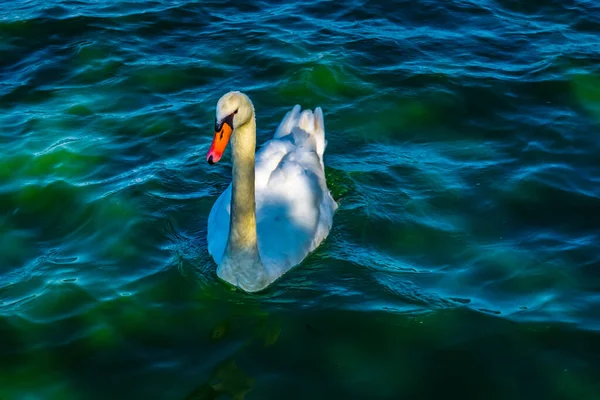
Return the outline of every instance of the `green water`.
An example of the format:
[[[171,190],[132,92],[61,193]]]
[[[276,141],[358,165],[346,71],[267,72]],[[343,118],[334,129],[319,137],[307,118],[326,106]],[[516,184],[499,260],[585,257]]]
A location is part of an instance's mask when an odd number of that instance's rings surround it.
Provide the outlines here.
[[[54,1],[29,0],[2,4],[0,20],[0,400],[113,399],[600,399],[600,156],[600,7],[591,1],[369,1],[314,2]],[[259,145],[271,137],[282,118],[294,105],[323,108],[328,145],[325,158],[328,185],[340,206],[330,235],[318,250],[263,293],[248,296],[219,282],[206,248],[206,225],[211,206],[231,180],[230,149],[219,164],[210,167],[204,159],[212,138],[216,100],[228,90],[243,90],[256,106]]]

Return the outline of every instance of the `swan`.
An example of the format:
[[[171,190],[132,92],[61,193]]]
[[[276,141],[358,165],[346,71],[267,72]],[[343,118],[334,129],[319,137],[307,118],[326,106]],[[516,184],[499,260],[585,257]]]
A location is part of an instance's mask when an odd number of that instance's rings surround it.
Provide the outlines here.
[[[205,158],[211,166],[219,161],[231,141],[232,165],[232,181],[216,200],[209,214],[207,232],[208,251],[217,265],[216,273],[220,279],[248,293],[262,291],[299,263],[319,246],[328,235],[333,225],[333,216],[338,207],[328,188],[325,176],[323,156],[326,145],[322,108],[301,111],[301,105],[296,105],[284,116],[272,139],[266,142],[256,153],[256,122],[254,105],[247,95],[239,91],[230,91],[217,101],[214,138]]]

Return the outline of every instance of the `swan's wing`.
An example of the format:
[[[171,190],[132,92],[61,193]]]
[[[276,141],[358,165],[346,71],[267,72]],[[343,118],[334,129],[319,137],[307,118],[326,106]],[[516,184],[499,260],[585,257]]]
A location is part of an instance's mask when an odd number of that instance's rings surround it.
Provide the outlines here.
[[[301,108],[300,105],[296,105],[285,115],[276,131],[274,139],[282,138],[291,134],[297,136],[298,131],[305,135],[311,137],[314,142],[316,152],[322,160],[326,145],[323,113],[321,108],[317,107],[314,112],[308,109],[300,112]],[[301,136],[293,138],[296,145],[299,146],[308,139]]]
[[[278,163],[266,156],[264,163],[269,162],[269,168],[256,168],[262,170],[260,183],[257,181],[257,224],[259,243],[259,249],[263,262],[275,277],[280,276],[299,263],[322,242],[331,229],[333,215],[337,207],[327,188],[322,160],[324,145],[323,115],[319,108],[314,114],[309,109],[300,113],[295,107],[290,114],[294,116],[294,123],[290,126],[282,123],[288,133],[279,139],[272,140],[267,155],[277,155]]]
[[[264,188],[257,199],[257,222],[259,251],[263,262],[273,276],[280,276],[292,267],[297,264],[314,248],[313,244],[321,216],[320,205],[323,195],[318,178],[311,169],[296,160],[292,156],[288,155],[273,172]],[[319,162],[315,153],[315,163]]]
[[[281,138],[291,133],[293,127],[297,126],[297,121],[301,110],[301,106],[297,104],[288,112],[286,114],[280,123],[280,124],[276,130],[274,136],[275,139]]]

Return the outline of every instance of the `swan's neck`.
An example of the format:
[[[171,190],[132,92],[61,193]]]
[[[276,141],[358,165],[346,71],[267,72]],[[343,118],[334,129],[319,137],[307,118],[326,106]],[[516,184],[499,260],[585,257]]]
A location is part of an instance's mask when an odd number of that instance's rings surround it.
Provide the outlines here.
[[[256,212],[255,199],[255,160],[256,138],[256,125],[253,117],[250,122],[238,128],[232,136],[232,159],[233,163],[232,178],[232,188],[231,211],[230,229],[227,252],[257,252]]]
[[[268,279],[267,272],[259,256],[257,240],[255,191],[255,161],[256,139],[256,123],[254,115],[248,123],[237,128],[231,138],[233,168],[232,173],[232,189],[230,227],[227,245],[223,259],[218,269],[218,275],[230,282],[237,282],[237,286],[247,291],[252,292],[260,290],[268,285]]]

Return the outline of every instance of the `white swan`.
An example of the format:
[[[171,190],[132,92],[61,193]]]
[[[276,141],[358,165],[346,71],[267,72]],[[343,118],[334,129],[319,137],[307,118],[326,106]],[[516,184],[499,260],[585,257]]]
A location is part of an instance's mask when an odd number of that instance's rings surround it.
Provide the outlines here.
[[[271,140],[267,141],[256,154],[256,124],[254,107],[248,96],[238,91],[233,91],[222,96],[217,103],[214,140],[207,154],[208,163],[213,164],[219,161],[230,139],[232,150],[232,182],[213,204],[208,221],[208,251],[217,265],[217,277],[247,292],[257,292],[263,290],[300,262],[327,237],[332,226],[334,214],[338,206],[328,190],[324,170],[323,154],[326,146],[322,109],[300,111],[300,105],[294,106],[283,119]]]

